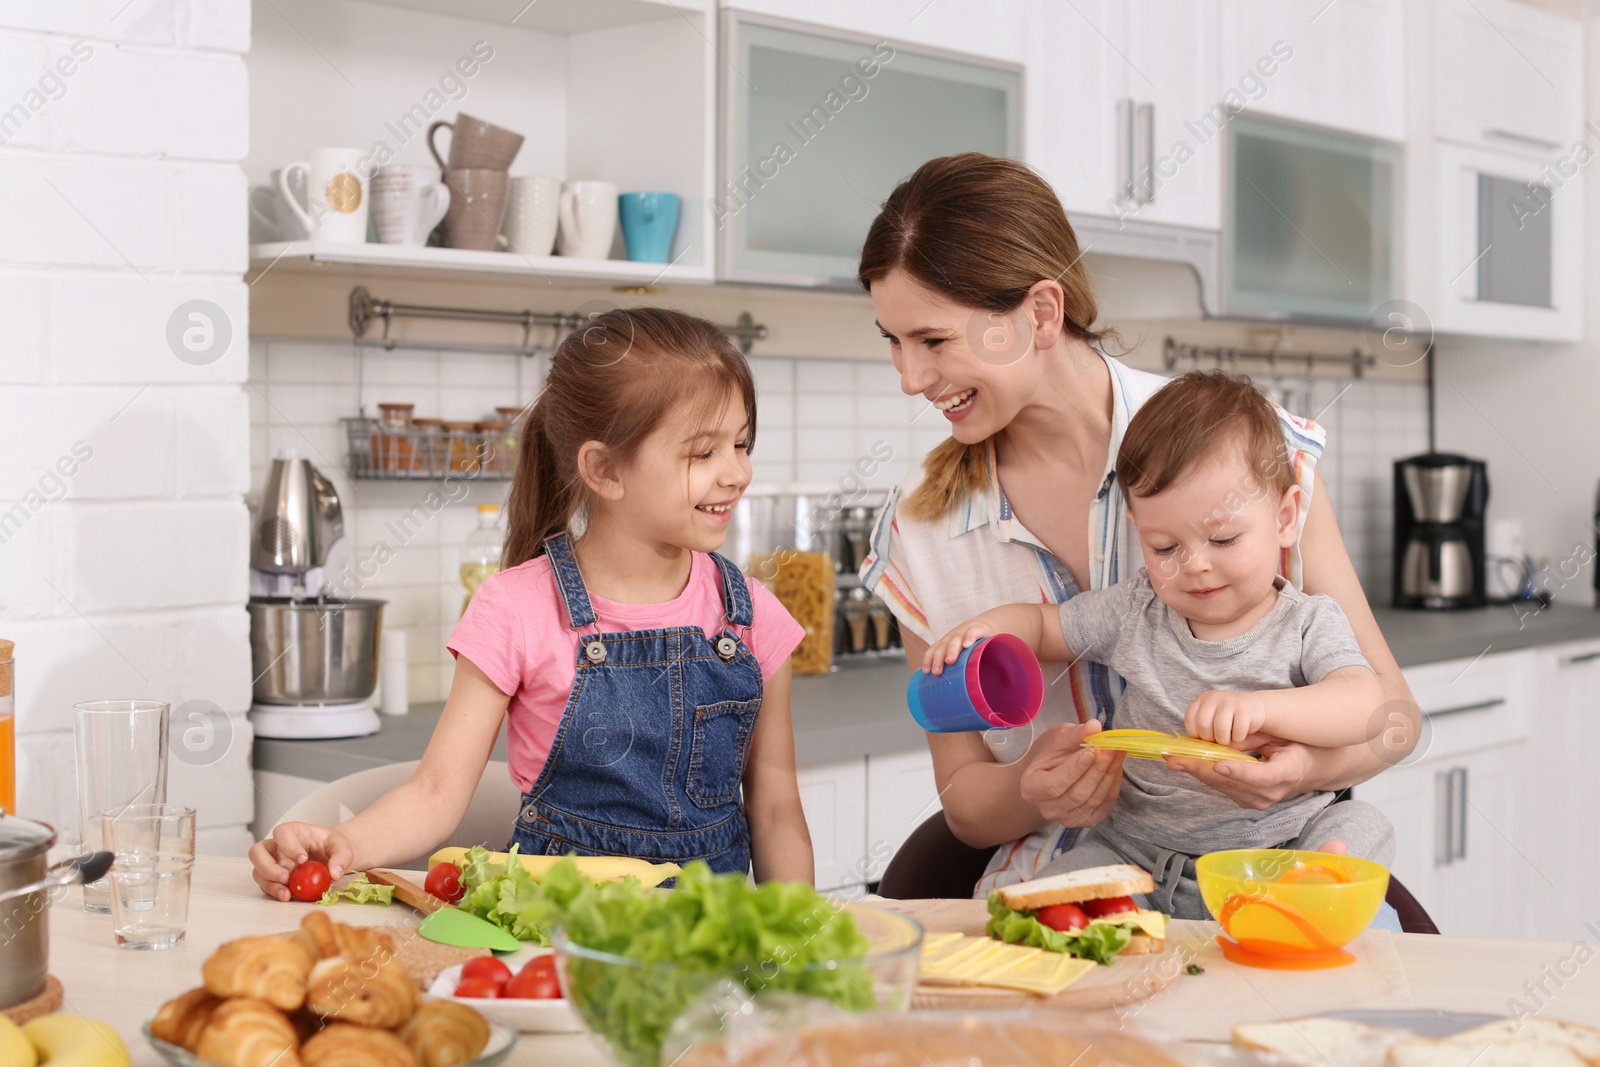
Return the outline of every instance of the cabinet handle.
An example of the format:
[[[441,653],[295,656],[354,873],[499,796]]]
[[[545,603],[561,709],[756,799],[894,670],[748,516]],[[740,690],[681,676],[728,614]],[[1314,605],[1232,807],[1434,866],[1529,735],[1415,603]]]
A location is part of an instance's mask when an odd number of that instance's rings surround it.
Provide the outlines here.
[[[1117,101],[1117,137],[1118,187],[1120,199],[1135,201],[1135,180],[1134,103],[1129,97]]]
[[[1559,661],[1560,666],[1570,666],[1600,659],[1600,650],[1596,650],[1561,658]]]
[[[1454,839],[1453,830],[1453,814],[1454,810],[1451,793],[1452,771],[1435,772],[1435,827],[1434,862],[1436,867],[1448,866],[1451,862]]]
[[[1494,138],[1513,141],[1555,151],[1563,146],[1558,142],[1499,128],[1484,128],[1483,135],[1488,138]]]
[[[1463,766],[1454,768],[1450,772],[1455,809],[1454,840],[1452,844],[1452,861],[1459,859],[1465,861],[1467,857],[1468,770]]]
[[[1424,712],[1425,716],[1429,718],[1435,718],[1475,711],[1485,710],[1505,704],[1507,699],[1501,696],[1483,701]]]
[[[1137,104],[1134,119],[1134,140],[1136,151],[1134,170],[1138,189],[1137,198],[1141,204],[1154,203],[1155,193],[1154,154],[1154,105],[1150,103]]]

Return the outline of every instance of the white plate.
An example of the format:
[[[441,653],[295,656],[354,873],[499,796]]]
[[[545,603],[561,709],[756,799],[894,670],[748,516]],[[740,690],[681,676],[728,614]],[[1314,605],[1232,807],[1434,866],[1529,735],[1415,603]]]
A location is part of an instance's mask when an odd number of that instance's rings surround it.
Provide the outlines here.
[[[484,1015],[498,1017],[524,1033],[569,1033],[582,1032],[584,1027],[566,999],[492,998],[458,998],[453,996],[453,991],[459,982],[462,965],[456,965],[440,973],[428,991],[429,995],[441,999],[451,999],[474,1008]],[[527,962],[525,958],[517,964],[508,963],[516,973]],[[547,954],[546,950],[533,952],[528,956]],[[509,958],[515,959],[523,953]]]
[[[462,1067],[491,1067],[502,1062],[517,1042],[518,1031],[497,1012],[480,1010],[489,1025],[490,1035],[487,1043],[479,1057]],[[166,1059],[180,1067],[213,1067],[212,1061],[204,1061],[182,1048],[156,1038],[150,1033],[150,1024],[147,1019],[142,1030],[151,1046]],[[500,1004],[500,1001],[461,1001],[470,1004]]]

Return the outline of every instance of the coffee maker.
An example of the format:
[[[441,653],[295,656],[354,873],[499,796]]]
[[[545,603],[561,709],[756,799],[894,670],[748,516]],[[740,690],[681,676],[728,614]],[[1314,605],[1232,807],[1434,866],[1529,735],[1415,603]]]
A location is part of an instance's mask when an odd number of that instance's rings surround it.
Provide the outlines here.
[[[1485,523],[1488,488],[1485,462],[1454,454],[1426,453],[1394,462],[1394,508],[1393,605],[1404,608],[1451,609],[1479,607],[1487,604],[1485,572]]]

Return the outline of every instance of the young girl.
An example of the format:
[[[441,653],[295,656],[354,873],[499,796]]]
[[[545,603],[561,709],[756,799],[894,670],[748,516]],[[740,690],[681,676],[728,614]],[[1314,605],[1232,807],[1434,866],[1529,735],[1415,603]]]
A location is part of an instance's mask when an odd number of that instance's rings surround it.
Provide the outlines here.
[[[769,591],[714,552],[724,541],[732,510],[751,479],[749,453],[756,429],[754,385],[746,362],[714,325],[679,312],[644,308],[608,311],[568,337],[554,354],[546,388],[527,416],[510,502],[504,570],[481,585],[448,643],[457,665],[450,695],[424,757],[410,780],[336,828],[285,822],[250,850],[255,879],[266,893],[286,901],[289,869],[308,858],[323,859],[333,875],[402,861],[444,844],[463,818],[504,719],[511,776],[525,795],[508,839],[524,853],[621,855],[656,861],[706,860],[716,871],[754,871],[756,878],[813,881],[813,854],[799,798],[790,715],[790,656],[803,631]]]

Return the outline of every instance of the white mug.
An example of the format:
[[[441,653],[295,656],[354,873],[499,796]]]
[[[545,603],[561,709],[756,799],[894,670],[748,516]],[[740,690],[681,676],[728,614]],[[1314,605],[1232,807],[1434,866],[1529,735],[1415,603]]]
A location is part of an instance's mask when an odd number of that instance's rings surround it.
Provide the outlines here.
[[[438,169],[430,165],[416,164],[391,164],[379,168],[371,179],[372,209],[380,243],[417,246],[426,244],[429,235],[445,216],[450,204],[450,189],[441,181]]]
[[[503,223],[503,234],[510,250],[526,256],[550,256],[557,235],[561,186],[559,179],[543,176],[512,178],[508,207]]]
[[[313,239],[357,243],[366,242],[370,194],[370,176],[362,169],[363,150],[354,148],[322,148],[311,151],[309,160],[292,163],[286,166],[279,175],[280,192]],[[306,207],[302,208],[290,195],[291,176],[298,170],[306,175]]]
[[[559,203],[559,255],[578,258],[608,259],[614,237],[618,218],[617,186],[609,181],[567,181],[562,188]]]
[[[264,241],[274,242],[304,240],[307,234],[303,224],[290,210],[280,188],[281,169],[271,171],[267,185],[253,187],[249,190],[248,203],[250,213]],[[305,203],[305,182],[303,173],[296,173],[288,183],[295,202],[303,207]]]

